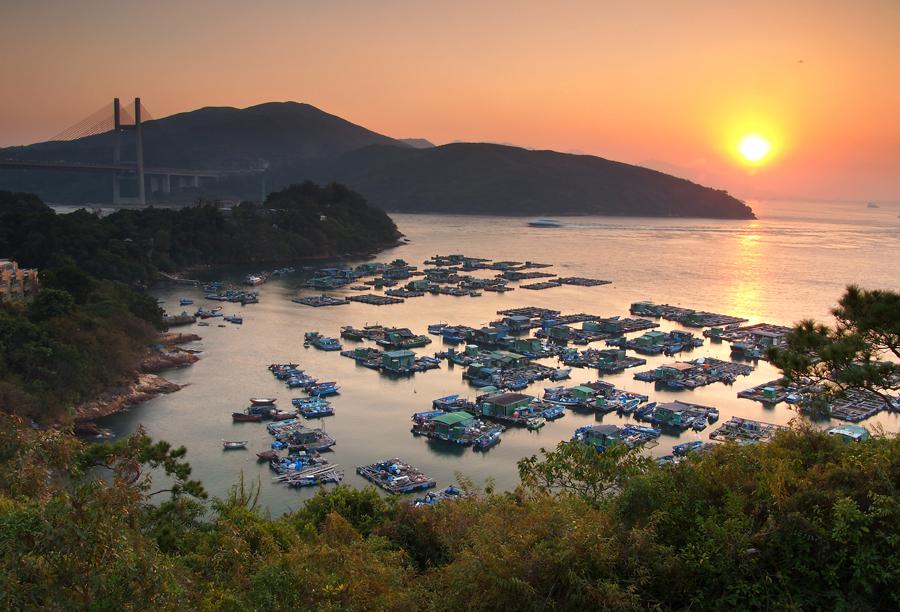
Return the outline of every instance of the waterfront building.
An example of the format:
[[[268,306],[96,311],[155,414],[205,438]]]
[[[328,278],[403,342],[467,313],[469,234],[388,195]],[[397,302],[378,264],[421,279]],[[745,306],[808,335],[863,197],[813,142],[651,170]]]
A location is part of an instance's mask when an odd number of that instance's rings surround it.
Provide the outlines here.
[[[497,416],[510,417],[521,409],[526,407],[533,401],[533,397],[525,394],[510,392],[512,393],[505,393],[485,398],[482,403],[483,413],[486,416]]]
[[[39,275],[37,269],[20,268],[16,262],[8,259],[0,259],[0,302],[29,297],[35,295],[39,290]]]
[[[409,350],[397,350],[393,351],[387,351],[382,354],[382,369],[387,372],[394,373],[401,373],[410,371],[414,365],[415,359],[415,353]]]

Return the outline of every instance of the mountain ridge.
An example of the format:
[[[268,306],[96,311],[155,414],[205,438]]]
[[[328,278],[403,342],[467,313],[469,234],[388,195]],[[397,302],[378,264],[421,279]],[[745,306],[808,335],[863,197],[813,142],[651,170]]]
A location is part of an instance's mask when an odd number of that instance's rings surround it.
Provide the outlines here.
[[[265,102],[245,108],[209,106],[144,123],[144,156],[148,166],[206,169],[265,164],[267,185],[271,190],[309,179],[319,182],[340,181],[361,193],[375,205],[395,211],[525,215],[580,214],[704,217],[754,219],[753,210],[729,194],[651,169],[589,155],[526,149],[510,145],[483,143],[456,143],[426,147],[424,139],[394,139],[302,102]],[[109,176],[39,173],[25,170],[0,171],[0,189],[36,192],[48,201],[98,202],[110,198]],[[111,162],[113,135],[109,132],[72,141],[56,141],[0,149],[0,158],[102,162]],[[184,202],[202,198],[242,199],[259,198],[258,179],[224,179],[219,185],[184,191],[179,195]],[[128,156],[130,148],[125,144],[122,151]],[[155,201],[166,201],[157,193]]]

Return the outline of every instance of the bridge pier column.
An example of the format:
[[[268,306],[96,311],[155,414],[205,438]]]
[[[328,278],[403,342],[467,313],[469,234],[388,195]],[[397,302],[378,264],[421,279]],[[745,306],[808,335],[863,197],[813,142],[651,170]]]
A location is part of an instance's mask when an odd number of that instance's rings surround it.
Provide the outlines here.
[[[171,175],[167,174],[162,176],[162,189],[163,193],[171,193]]]
[[[113,204],[116,205],[120,204],[121,197],[120,190],[120,183],[119,178],[121,177],[117,174],[112,174],[113,190]]]
[[[192,177],[192,186],[196,188],[200,187],[200,177],[196,175]]]

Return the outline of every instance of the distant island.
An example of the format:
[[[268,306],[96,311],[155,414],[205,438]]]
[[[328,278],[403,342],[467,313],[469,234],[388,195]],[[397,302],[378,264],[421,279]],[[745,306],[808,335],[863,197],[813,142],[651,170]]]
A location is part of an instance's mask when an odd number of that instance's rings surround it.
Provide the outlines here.
[[[218,168],[265,163],[268,188],[279,189],[308,179],[321,183],[338,181],[359,192],[373,204],[390,211],[421,213],[451,213],[513,215],[610,215],[755,219],[752,208],[727,193],[650,169],[587,155],[578,155],[483,143],[455,143],[436,147],[423,138],[395,139],[372,131],[306,104],[280,101],[246,108],[208,107],[144,123],[144,155],[149,165],[199,169]],[[108,201],[110,177],[79,173],[50,173],[27,170],[1,170],[0,189],[35,192],[47,201],[79,203]],[[100,163],[111,161],[112,135],[108,133],[69,141],[58,141],[0,149],[0,159],[9,159]],[[178,197],[187,202],[200,198],[259,199],[259,177],[238,177],[212,185],[184,189]]]

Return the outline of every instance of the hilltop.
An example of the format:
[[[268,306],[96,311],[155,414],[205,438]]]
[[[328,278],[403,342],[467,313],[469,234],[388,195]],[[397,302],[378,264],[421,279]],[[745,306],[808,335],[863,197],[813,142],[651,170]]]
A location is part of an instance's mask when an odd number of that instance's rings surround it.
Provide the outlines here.
[[[225,168],[267,165],[267,187],[279,188],[308,179],[320,182],[342,181],[374,204],[390,210],[413,212],[477,213],[513,215],[579,214],[753,218],[752,210],[729,194],[654,170],[592,156],[530,150],[514,146],[478,143],[454,143],[436,147],[424,139],[394,139],[308,105],[294,102],[277,102],[244,108],[207,107],[144,123],[145,159],[148,165],[188,168]],[[0,189],[35,192],[46,200],[61,202],[103,202],[110,198],[110,177],[84,174],[54,174],[20,170],[0,172]],[[0,149],[0,158],[94,162],[111,162],[112,138],[111,132],[67,142],[58,141]],[[258,199],[261,181],[257,177],[227,180],[215,186],[185,191],[180,196],[185,202],[199,198]]]
[[[331,179],[345,183],[364,194],[375,205],[392,211],[519,215],[587,215],[753,218],[752,210],[729,194],[657,171],[588,155],[577,155],[548,151],[536,151],[505,145],[473,143],[455,143],[427,149],[372,146],[342,155],[333,166]]]

